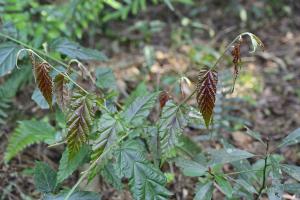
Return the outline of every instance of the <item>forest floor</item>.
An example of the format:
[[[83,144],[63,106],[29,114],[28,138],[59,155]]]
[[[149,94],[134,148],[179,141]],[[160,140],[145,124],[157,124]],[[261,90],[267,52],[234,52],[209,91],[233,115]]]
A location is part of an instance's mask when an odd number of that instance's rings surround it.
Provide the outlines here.
[[[243,105],[242,111],[233,114],[247,119],[250,123],[250,128],[260,133],[264,137],[269,139],[271,147],[293,130],[300,127],[300,12],[293,12],[292,17],[285,14],[260,19],[260,21],[252,21],[242,22],[239,16],[227,13],[225,18],[223,8],[216,5],[211,5],[206,12],[200,12],[196,17],[206,28],[199,31],[194,31],[187,27],[181,29],[177,28],[182,26],[182,15],[188,11],[183,10],[175,14],[165,7],[151,8],[147,11],[124,22],[115,22],[109,25],[126,38],[125,42],[121,42],[112,37],[108,38],[102,37],[97,40],[105,46],[104,50],[110,58],[110,62],[101,65],[112,67],[117,80],[119,90],[125,97],[142,79],[141,72],[145,66],[145,60],[142,46],[138,46],[139,41],[148,40],[140,31],[126,32],[124,27],[131,26],[139,20],[160,20],[166,22],[162,30],[149,36],[149,43],[153,46],[155,58],[152,69],[152,73],[147,76],[148,83],[153,84],[153,88],[163,80],[159,79],[166,74],[186,74],[191,80],[195,80],[197,73],[196,69],[192,67],[192,63],[188,55],[193,46],[209,46],[217,51],[232,40],[238,34],[245,31],[253,32],[261,38],[265,45],[265,51],[253,55],[245,54],[243,59],[244,63],[241,72],[246,78],[240,81],[232,95],[250,98],[249,102]],[[40,195],[34,191],[33,180],[26,174],[29,168],[34,167],[35,160],[45,160],[56,168],[62,151],[60,147],[48,149],[43,143],[26,149],[21,155],[11,161],[10,166],[5,166],[0,157],[0,187],[15,187],[15,193],[11,193],[12,199],[25,199],[26,195],[36,198]],[[225,131],[221,133],[232,141],[234,145],[253,153],[264,154],[265,148],[257,142],[237,130],[231,133]],[[173,199],[192,199],[195,180],[184,177],[178,173],[176,177],[176,183],[167,186],[176,193]],[[131,199],[129,192],[115,190],[100,179],[92,186],[102,194],[104,200]],[[281,153],[285,156],[286,162],[300,165],[300,155],[299,146],[287,149],[283,149]],[[5,133],[0,136],[0,153],[5,151],[8,137]],[[76,173],[67,183],[72,185],[80,174]],[[15,104],[23,104],[21,97],[25,95],[19,94]],[[300,5],[293,5],[292,9],[299,11]],[[7,132],[11,131],[12,125],[5,125]],[[204,134],[198,131],[191,133],[191,136]],[[191,100],[190,103],[195,105],[195,100]],[[186,39],[183,33],[189,33]],[[216,199],[221,194],[214,194]],[[185,93],[192,91],[187,88]],[[259,88],[253,92],[253,87]],[[213,146],[218,144],[203,144]],[[208,34],[214,32],[213,37]],[[189,40],[187,44],[182,40]]]

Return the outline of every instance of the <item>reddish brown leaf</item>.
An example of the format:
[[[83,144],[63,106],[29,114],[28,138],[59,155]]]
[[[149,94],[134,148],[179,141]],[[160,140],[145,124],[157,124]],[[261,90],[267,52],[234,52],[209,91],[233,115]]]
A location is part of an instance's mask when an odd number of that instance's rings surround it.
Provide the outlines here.
[[[67,103],[69,99],[69,92],[66,85],[67,81],[67,79],[62,74],[58,74],[54,79],[54,90],[56,98],[57,103],[62,110],[65,110],[67,105]]]
[[[216,92],[216,88],[218,80],[218,75],[216,70],[213,70],[206,66],[199,72],[198,78],[197,93],[197,100],[198,106],[205,122],[207,128],[208,128],[212,118],[213,110],[215,104]]]
[[[169,94],[167,92],[163,91],[159,94],[160,109],[161,108],[162,109],[165,105],[166,103],[170,98]]]
[[[53,83],[51,78],[49,74],[49,69],[50,67],[48,63],[44,62],[43,63],[35,64],[35,66],[33,66],[34,70],[34,74],[36,79],[36,82],[42,94],[48,103],[51,109],[52,105],[52,100],[53,90],[52,92]]]

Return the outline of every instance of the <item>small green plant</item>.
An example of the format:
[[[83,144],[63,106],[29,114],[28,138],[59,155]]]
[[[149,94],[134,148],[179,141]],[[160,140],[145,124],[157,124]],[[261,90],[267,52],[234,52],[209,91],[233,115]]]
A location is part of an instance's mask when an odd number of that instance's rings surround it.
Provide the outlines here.
[[[266,150],[264,155],[255,155],[244,150],[235,148],[220,136],[221,149],[210,150],[206,149],[201,150],[190,138],[184,135],[184,130],[189,123],[205,126],[207,131],[215,132],[218,119],[214,119],[214,108],[218,98],[217,94],[220,88],[219,70],[218,65],[227,52],[233,47],[232,53],[234,66],[232,91],[239,72],[241,61],[240,47],[248,35],[253,53],[264,46],[259,38],[251,33],[247,32],[239,35],[232,41],[212,66],[205,66],[201,68],[197,85],[194,91],[179,103],[169,98],[168,93],[159,91],[149,92],[144,86],[139,87],[129,96],[124,105],[120,105],[117,101],[111,101],[111,88],[100,80],[96,82],[103,90],[102,94],[98,95],[93,91],[88,91],[81,86],[72,77],[76,72],[70,64],[66,64],[50,53],[59,52],[78,64],[83,65],[77,60],[105,60],[106,58],[101,52],[84,48],[77,44],[66,39],[58,39],[48,45],[50,52],[45,53],[2,33],[1,36],[16,43],[7,42],[1,52],[9,56],[4,59],[6,69],[13,69],[20,55],[26,51],[30,56],[33,72],[38,89],[51,110],[64,115],[58,118],[56,127],[51,126],[46,120],[38,121],[21,121],[9,141],[9,145],[5,154],[5,163],[9,162],[14,156],[30,144],[43,141],[53,146],[67,144],[61,158],[57,172],[44,163],[37,162],[34,172],[36,187],[43,195],[43,199],[99,199],[100,197],[94,193],[76,190],[85,178],[91,181],[95,176],[102,175],[115,189],[122,189],[125,184],[122,180],[126,179],[133,198],[137,200],[152,199],[168,199],[174,194],[167,189],[167,179],[162,167],[167,164],[171,166],[175,163],[182,171],[184,175],[198,178],[198,184],[195,190],[195,200],[211,199],[213,191],[217,190],[229,199],[258,199],[266,194],[271,199],[280,199],[284,191],[292,193],[299,193],[299,183],[283,183],[285,174],[293,177],[296,181],[300,181],[300,167],[293,165],[283,164],[283,157],[275,153],[278,148],[283,148],[300,142],[300,129],[296,130],[283,139],[276,149],[269,149],[269,141],[260,137],[260,135],[248,129],[246,133],[263,144]],[[89,167],[83,172],[75,185],[70,190],[61,190],[61,185],[82,163],[89,163]],[[160,105],[160,117],[152,120],[148,117],[156,104]],[[199,111],[186,103],[195,95]],[[224,172],[223,166],[229,163],[235,171],[228,173]],[[99,75],[112,76],[109,71],[98,71]],[[57,64],[65,68],[57,68]],[[111,77],[107,80],[115,80]]]

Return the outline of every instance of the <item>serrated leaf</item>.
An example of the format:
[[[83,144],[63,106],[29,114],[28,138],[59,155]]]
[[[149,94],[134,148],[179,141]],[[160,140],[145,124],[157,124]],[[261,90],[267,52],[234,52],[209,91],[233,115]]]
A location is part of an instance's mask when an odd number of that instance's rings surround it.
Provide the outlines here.
[[[184,175],[193,177],[197,177],[201,176],[205,174],[207,170],[207,168],[201,164],[192,160],[188,160],[183,158],[178,158],[174,160],[176,161],[175,162],[176,166],[180,167],[184,174]]]
[[[84,191],[77,191],[73,193],[72,194],[68,199],[69,200],[101,200],[101,196],[98,194],[94,192]],[[64,200],[68,193],[69,192],[62,192],[58,194],[45,194],[43,200]]]
[[[26,147],[34,143],[36,143],[46,141],[54,141],[55,137],[55,129],[47,123],[42,121],[39,121],[31,120],[29,121],[19,121],[17,127],[14,131],[12,135],[10,136],[8,144],[4,158],[5,162],[7,162],[21,151]]]
[[[141,125],[146,118],[149,114],[152,108],[153,108],[156,101],[157,95],[157,93],[152,93],[152,94],[145,96],[140,96],[135,99],[132,104],[121,113],[121,115],[126,122],[129,123],[130,123],[136,126]]]
[[[69,151],[69,157],[70,159],[78,152],[80,148],[83,144],[87,143],[87,138],[90,132],[90,129],[93,122],[94,114],[92,109],[94,101],[94,96],[90,95],[91,94],[86,94],[80,91],[75,91],[71,99],[71,102],[69,110],[66,119],[67,117],[67,131],[68,129],[67,138],[67,144]]]
[[[58,38],[51,43],[49,47],[52,50],[58,51],[59,52],[70,57],[70,58],[84,60],[90,60],[103,61],[107,60],[106,56],[101,52],[96,50],[85,48],[74,42],[67,40],[69,39],[63,38]]]
[[[34,171],[34,178],[35,186],[38,191],[46,193],[53,192],[56,186],[56,173],[48,164],[41,162],[36,162],[35,168]]]
[[[135,200],[153,199],[157,199],[166,200],[171,194],[164,186],[166,183],[166,178],[160,170],[156,168],[146,159],[145,154],[145,150],[141,144],[134,140],[125,142],[120,148],[116,150],[117,167],[116,168],[119,175],[125,177],[129,178],[129,183],[130,189]]]
[[[229,181],[224,177],[219,175],[215,175],[214,177],[216,182],[220,187],[221,189],[228,198],[231,198],[233,193],[233,189]]]
[[[184,116],[182,108],[178,106],[172,101],[168,101],[164,107],[162,111],[162,114],[158,125],[159,135],[161,139],[161,146],[162,154],[166,156],[175,147],[179,145],[179,137],[182,133],[183,129],[187,124],[187,122]]]
[[[210,165],[214,165],[221,164],[230,163],[236,161],[253,157],[255,155],[246,151],[238,149],[232,148],[226,148],[228,149],[213,150],[209,152],[211,154],[211,158]]]
[[[69,159],[69,155],[68,154],[69,152],[67,148],[65,149],[60,160],[59,167],[57,174],[57,183],[60,183],[70,176],[80,165],[82,165],[88,156],[89,154],[89,148],[86,146],[82,146],[80,149],[73,158]]]
[[[18,52],[21,48],[20,46],[15,44],[16,43],[9,42],[5,42],[7,43],[2,43],[0,46],[0,76],[3,76],[10,72],[12,70],[13,70],[16,64],[16,57]]]
[[[68,81],[62,74],[58,74],[54,79],[54,90],[56,98],[57,103],[61,109],[61,110],[65,110],[67,106],[67,104],[69,100],[69,92],[66,84]]]
[[[116,80],[113,72],[111,68],[107,67],[96,68],[96,86],[101,88],[104,89],[116,89],[117,85],[116,84]]]
[[[213,187],[213,183],[214,182],[210,181],[204,184],[198,185],[197,184],[196,190],[196,194],[194,198],[194,200],[210,200],[212,199],[213,189],[214,189]]]
[[[97,131],[97,138],[93,143],[93,150],[94,152],[92,156],[92,160],[94,160],[98,158],[106,149],[117,141],[118,137],[119,134],[125,130],[121,123],[114,118],[110,115],[110,114],[107,113],[103,114],[99,121],[99,125]]]
[[[49,109],[49,105],[39,89],[37,88],[36,87],[31,97],[32,100],[42,109]]]
[[[218,74],[216,70],[210,69],[210,68],[206,66],[201,70],[200,71],[198,76],[197,91],[197,97],[196,97],[199,109],[202,115],[205,122],[207,128],[208,128],[211,121],[214,107],[216,98],[216,94],[218,78]]]
[[[300,142],[300,128],[299,128],[295,130],[282,140],[282,141],[279,146],[280,147],[284,147],[296,144]]]
[[[281,167],[281,169],[287,173],[289,175],[298,181],[300,181],[300,166],[290,165],[282,164]]]
[[[50,109],[52,106],[52,97],[53,93],[52,88],[53,90],[53,84],[52,79],[49,74],[50,65],[48,63],[44,62],[38,64],[36,64],[33,67],[34,73],[36,80],[37,85],[42,94],[49,105]]]
[[[120,190],[124,187],[123,186],[121,180],[117,175],[116,171],[114,167],[111,163],[107,163],[109,164],[105,165],[101,171],[101,174],[105,180],[106,181],[112,185],[115,189]]]

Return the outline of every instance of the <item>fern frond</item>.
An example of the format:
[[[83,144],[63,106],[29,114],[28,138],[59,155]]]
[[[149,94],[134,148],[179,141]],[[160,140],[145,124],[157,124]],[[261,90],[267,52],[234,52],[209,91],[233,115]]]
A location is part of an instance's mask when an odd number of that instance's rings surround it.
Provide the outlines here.
[[[92,109],[94,101],[94,96],[77,91],[73,95],[71,99],[71,103],[67,117],[67,126],[68,130],[67,139],[67,144],[69,151],[69,158],[71,158],[79,151],[80,147],[88,141],[88,134],[89,136],[91,126],[93,122],[94,114]]]
[[[4,157],[5,162],[7,162],[13,158],[15,156],[21,151],[28,146],[35,143],[49,141],[54,141],[55,137],[55,129],[49,124],[43,121],[40,121],[30,120],[28,121],[19,121],[19,123],[17,127],[9,139],[7,148]]]

